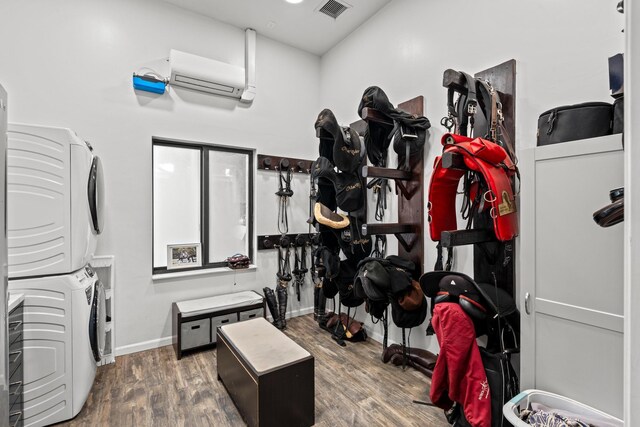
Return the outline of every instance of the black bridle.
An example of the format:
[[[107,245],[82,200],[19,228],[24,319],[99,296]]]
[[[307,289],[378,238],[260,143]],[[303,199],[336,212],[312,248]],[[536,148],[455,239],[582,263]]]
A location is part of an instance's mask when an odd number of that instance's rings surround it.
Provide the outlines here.
[[[304,285],[306,273],[310,270],[307,267],[307,241],[301,236],[297,236],[294,248],[294,269],[292,272],[294,277],[294,281],[298,302],[301,299],[300,288]]]
[[[293,194],[291,187],[292,175],[292,169],[288,167],[288,161],[285,165],[284,159],[280,161],[279,170],[279,186],[278,190],[275,194],[279,197],[278,222],[278,229],[281,234],[285,234],[288,233],[288,220],[287,207],[289,199]],[[283,173],[283,169],[287,169],[286,176]]]

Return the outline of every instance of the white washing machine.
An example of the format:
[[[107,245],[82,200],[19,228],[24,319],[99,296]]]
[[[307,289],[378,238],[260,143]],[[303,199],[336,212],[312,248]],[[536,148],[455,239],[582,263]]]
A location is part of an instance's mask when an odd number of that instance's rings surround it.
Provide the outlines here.
[[[99,157],[95,156],[90,145],[81,139],[71,129],[18,124],[9,124],[8,130],[7,173],[7,221],[9,278],[66,274],[78,270],[89,262],[95,250],[98,235],[103,230],[103,186],[102,169]]]
[[[96,363],[101,358],[105,343],[105,292],[95,273],[89,265],[71,274],[38,278],[14,279],[9,281],[9,292],[24,293],[23,345],[24,357],[23,399],[24,403],[23,417],[25,426],[38,427],[56,423],[73,418],[79,413],[87,398],[95,378]]]

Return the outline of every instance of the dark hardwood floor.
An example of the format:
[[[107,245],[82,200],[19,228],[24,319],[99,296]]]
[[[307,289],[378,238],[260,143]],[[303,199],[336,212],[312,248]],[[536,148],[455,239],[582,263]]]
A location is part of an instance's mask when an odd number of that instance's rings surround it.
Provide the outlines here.
[[[188,426],[242,426],[244,423],[223,385],[217,381],[215,349],[186,355],[178,362],[171,346],[118,357],[116,363],[98,368],[96,380],[84,408],[75,419],[57,426]],[[448,426],[441,410],[412,403],[413,399],[428,400],[429,379],[410,368],[405,369],[380,362],[381,345],[370,339],[364,343],[347,343],[347,347],[339,347],[325,331],[320,330],[313,320],[312,315],[289,319],[286,333],[315,357],[316,426]]]

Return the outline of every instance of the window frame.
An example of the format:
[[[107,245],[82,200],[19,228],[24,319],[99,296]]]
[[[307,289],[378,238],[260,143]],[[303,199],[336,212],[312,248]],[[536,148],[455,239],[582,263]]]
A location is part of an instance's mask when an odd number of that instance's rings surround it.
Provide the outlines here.
[[[152,231],[151,254],[152,275],[171,274],[185,272],[215,269],[226,267],[227,263],[223,261],[215,262],[209,262],[209,234],[210,227],[209,220],[210,193],[209,170],[209,151],[215,151],[248,155],[248,173],[247,177],[248,183],[248,252],[247,256],[252,264],[254,259],[254,175],[254,150],[250,149],[199,142],[188,141],[159,137],[152,137],[152,165],[151,169],[152,181]],[[155,166],[154,150],[155,146],[190,149],[197,149],[200,153],[200,242],[202,250],[202,265],[197,267],[189,267],[176,270],[170,270],[166,267],[155,267],[154,263],[155,243],[155,202],[154,198],[155,188],[154,172]]]

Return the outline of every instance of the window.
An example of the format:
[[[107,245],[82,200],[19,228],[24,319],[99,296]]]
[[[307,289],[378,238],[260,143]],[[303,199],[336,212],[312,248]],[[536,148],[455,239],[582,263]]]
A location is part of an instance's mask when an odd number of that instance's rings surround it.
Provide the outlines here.
[[[153,273],[158,274],[177,271],[205,269],[226,266],[225,259],[237,253],[253,256],[253,153],[249,150],[153,138]],[[201,245],[201,258],[199,265],[173,270],[167,268],[168,245],[194,245]]]

